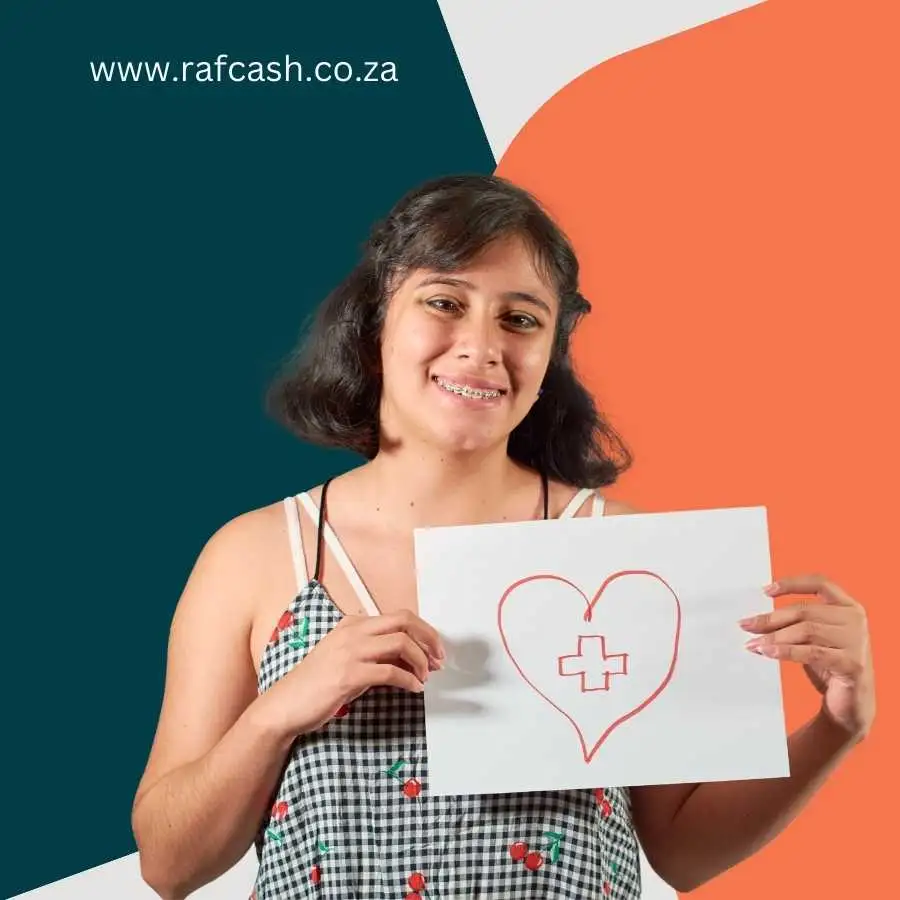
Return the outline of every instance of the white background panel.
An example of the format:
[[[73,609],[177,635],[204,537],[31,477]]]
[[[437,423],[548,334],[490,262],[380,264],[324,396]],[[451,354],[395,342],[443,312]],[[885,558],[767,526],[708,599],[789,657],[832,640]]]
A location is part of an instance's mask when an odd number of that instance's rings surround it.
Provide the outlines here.
[[[137,853],[127,856],[53,883],[16,896],[10,900],[90,900],[152,900],[158,896],[142,881]],[[241,861],[218,879],[191,895],[191,900],[248,900],[257,870],[256,852],[252,848]]]
[[[522,127],[561,88],[601,62],[663,38],[759,4],[762,0],[553,0],[437,0],[495,159],[498,163]]]

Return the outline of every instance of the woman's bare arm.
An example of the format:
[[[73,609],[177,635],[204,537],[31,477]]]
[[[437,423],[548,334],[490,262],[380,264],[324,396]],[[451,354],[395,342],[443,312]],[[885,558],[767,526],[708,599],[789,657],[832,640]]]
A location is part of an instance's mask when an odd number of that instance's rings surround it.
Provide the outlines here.
[[[264,696],[257,699],[257,682],[248,644],[253,611],[281,563],[273,559],[279,540],[281,509],[271,507],[241,516],[221,529],[202,550],[178,605],[171,628],[163,706],[150,757],[133,805],[132,822],[145,881],[165,900],[179,900],[232,867],[246,852],[269,803],[292,741],[269,712]]]
[[[660,877],[680,892],[689,892],[722,873],[755,853],[772,840],[796,817],[857,741],[821,714],[790,736],[788,746],[791,775],[785,778],[681,785],[644,786],[630,790],[635,827],[648,860]]]
[[[633,787],[630,792],[635,829],[648,860],[659,876],[680,892],[688,892],[707,882],[755,853],[776,837],[794,819],[859,740],[820,713],[789,737],[788,750],[791,775],[785,778],[694,784],[682,784]],[[631,514],[639,511],[625,504],[609,501],[607,514]]]

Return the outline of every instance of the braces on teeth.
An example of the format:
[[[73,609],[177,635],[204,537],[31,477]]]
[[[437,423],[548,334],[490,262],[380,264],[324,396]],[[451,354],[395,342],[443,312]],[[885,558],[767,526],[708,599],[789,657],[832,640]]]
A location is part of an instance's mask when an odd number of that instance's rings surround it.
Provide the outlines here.
[[[448,391],[468,398],[481,399],[493,399],[501,396],[502,391],[497,390],[477,389],[453,384],[437,377],[435,381],[441,388]]]

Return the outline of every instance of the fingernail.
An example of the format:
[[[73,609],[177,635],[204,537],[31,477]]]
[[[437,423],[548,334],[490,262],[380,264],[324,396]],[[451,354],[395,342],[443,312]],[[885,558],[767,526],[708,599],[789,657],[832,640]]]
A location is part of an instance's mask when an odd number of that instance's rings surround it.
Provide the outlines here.
[[[756,638],[748,641],[745,645],[746,649],[751,650],[756,650],[763,642],[761,638]]]
[[[771,595],[777,592],[778,588],[777,582],[773,582],[764,588],[764,593]]]
[[[754,622],[756,617],[750,617],[738,621],[739,626],[743,628],[747,628],[751,626]]]
[[[762,645],[758,647],[756,652],[768,657],[773,657],[777,656],[778,650],[776,646],[770,645]]]

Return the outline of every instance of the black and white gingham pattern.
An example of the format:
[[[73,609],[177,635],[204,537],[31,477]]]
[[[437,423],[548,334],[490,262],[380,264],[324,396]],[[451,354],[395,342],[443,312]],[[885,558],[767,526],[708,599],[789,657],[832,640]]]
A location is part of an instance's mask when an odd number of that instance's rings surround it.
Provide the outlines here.
[[[338,900],[400,900],[418,894],[424,900],[475,898],[527,900],[631,900],[640,896],[639,853],[632,828],[627,790],[606,789],[607,807],[601,807],[590,790],[444,797],[429,797],[423,697],[391,688],[376,688],[356,700],[345,717],[335,719],[314,734],[303,736],[295,743],[277,793],[278,814],[261,825],[257,838],[260,868],[255,890],[258,900]],[[258,686],[262,693],[290,671],[340,621],[340,614],[319,582],[311,581],[289,607],[296,620],[309,619],[305,647],[292,648],[290,629],[266,649]],[[543,854],[543,864],[534,871],[512,858],[509,847],[518,841]],[[557,861],[551,862],[546,832],[562,834]],[[417,797],[405,796],[403,782],[414,777],[422,787]],[[414,891],[409,879],[416,872],[425,879],[425,890]]]

